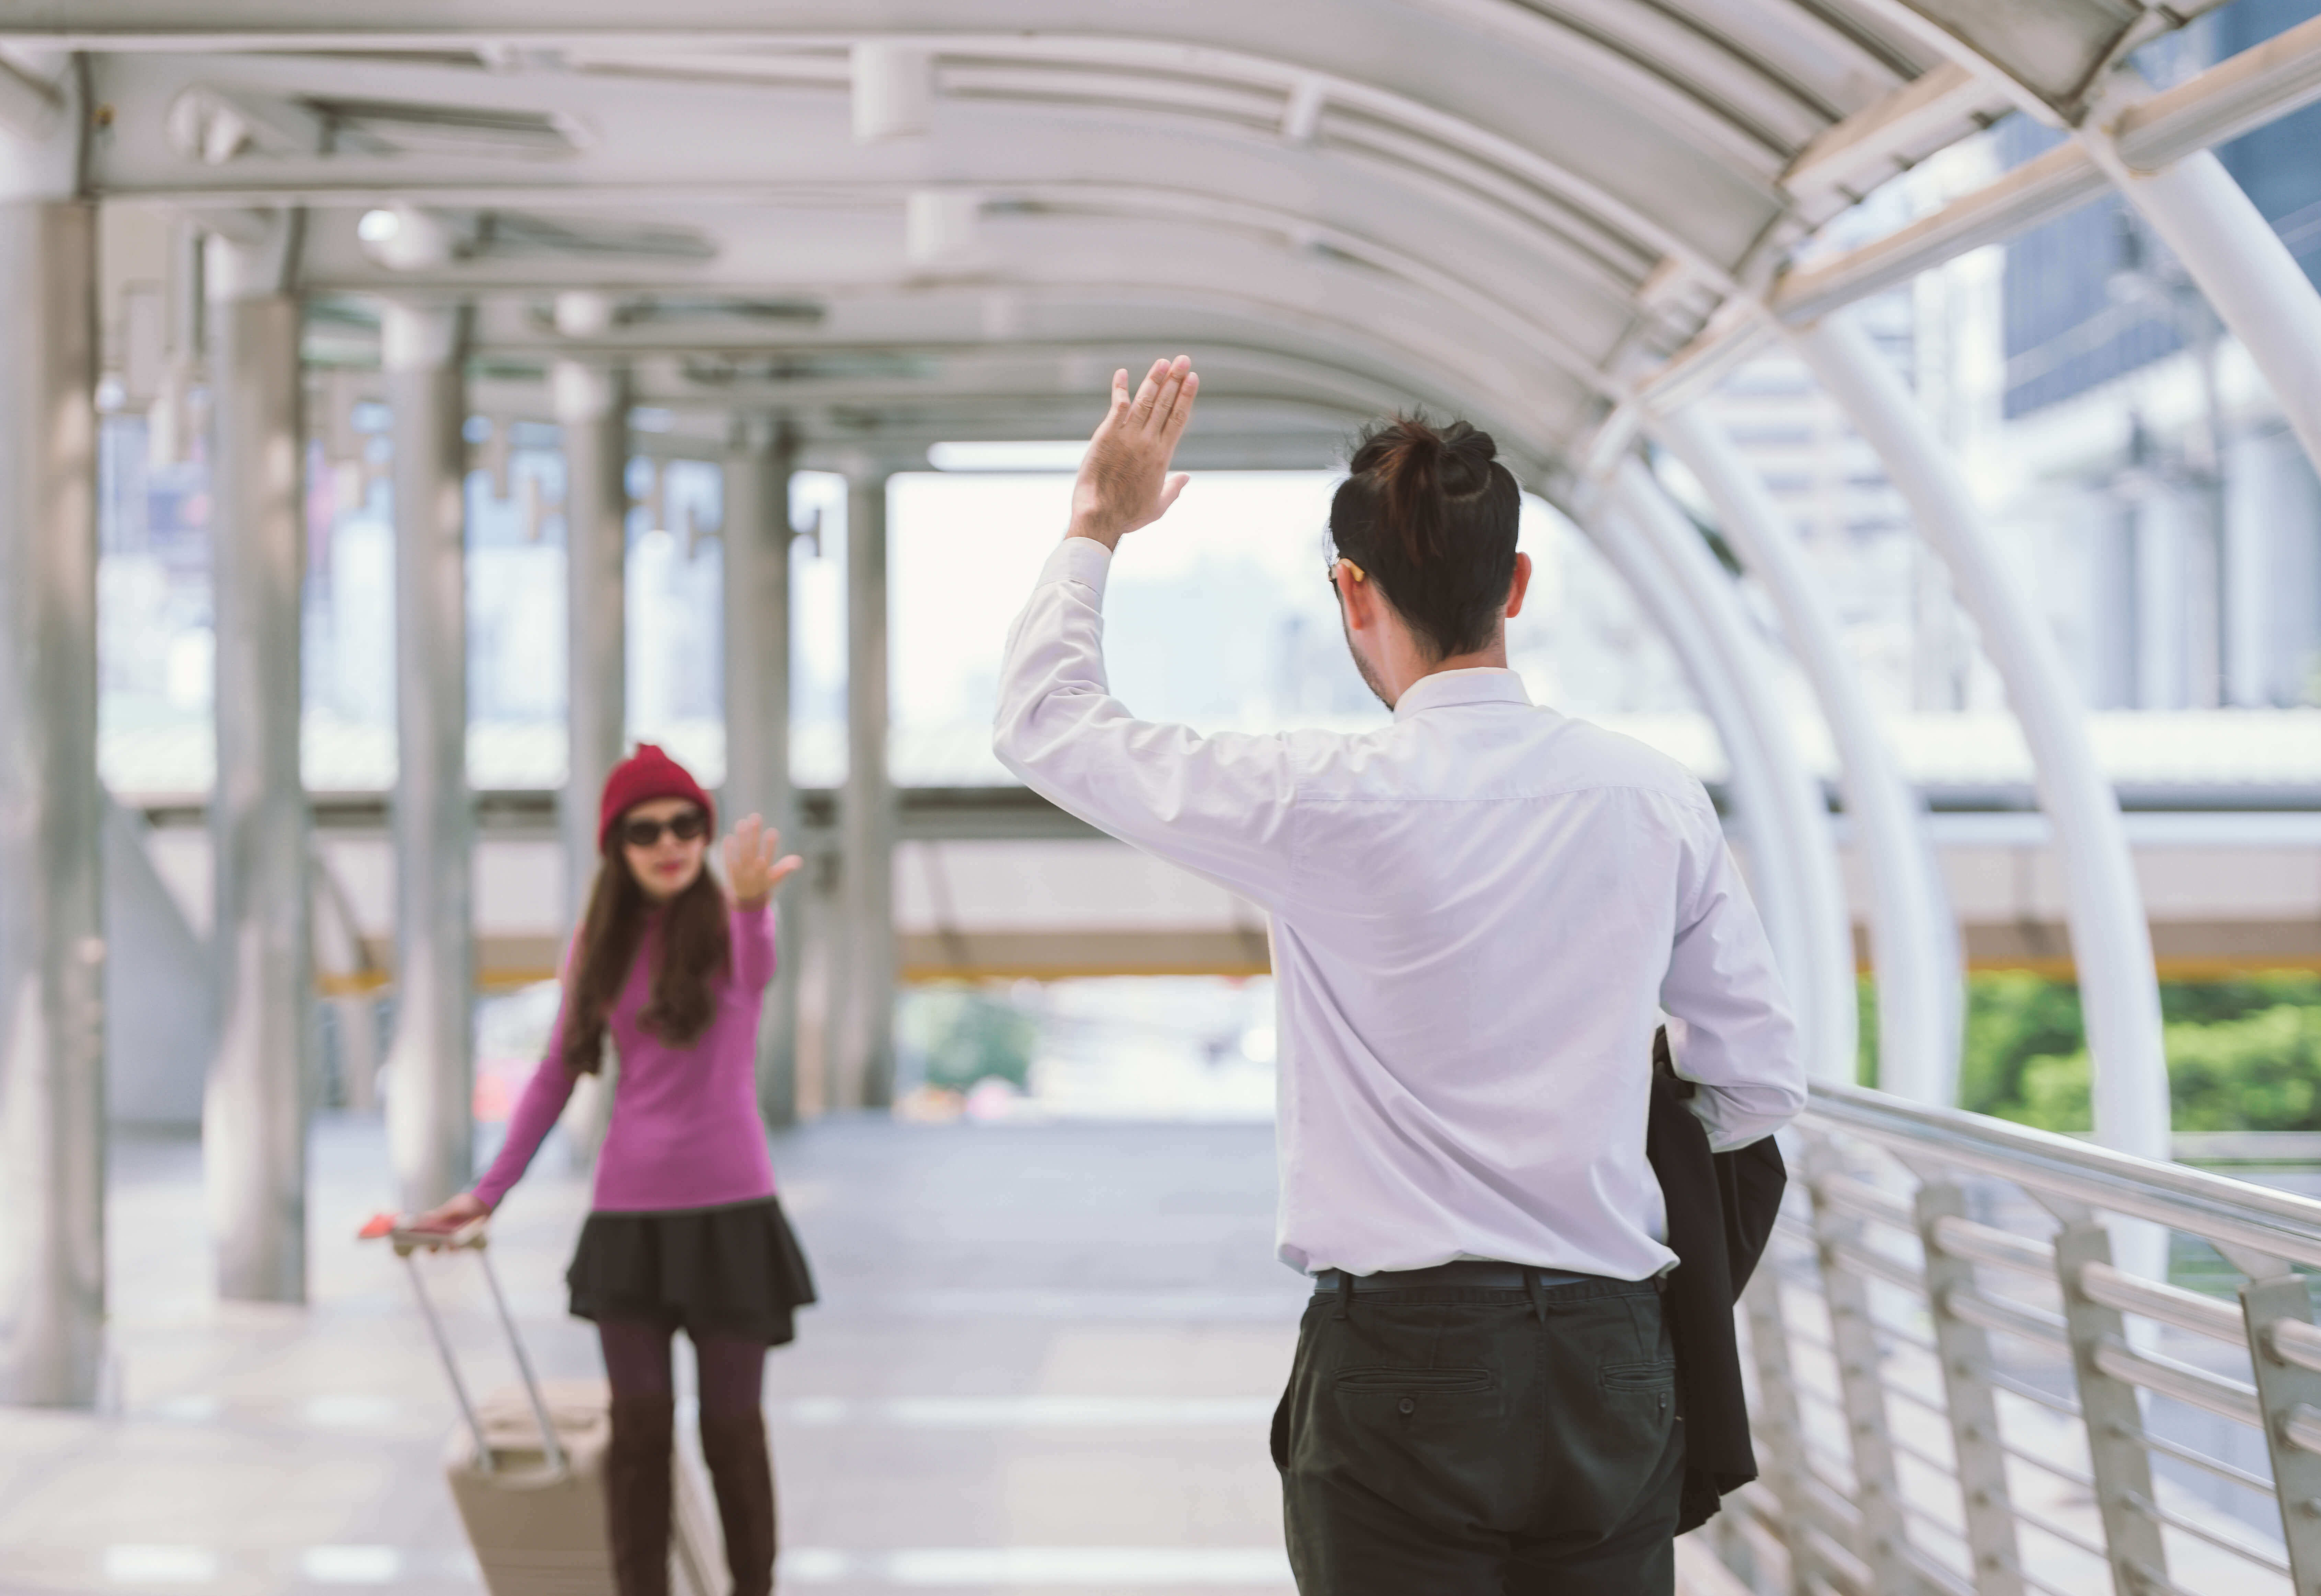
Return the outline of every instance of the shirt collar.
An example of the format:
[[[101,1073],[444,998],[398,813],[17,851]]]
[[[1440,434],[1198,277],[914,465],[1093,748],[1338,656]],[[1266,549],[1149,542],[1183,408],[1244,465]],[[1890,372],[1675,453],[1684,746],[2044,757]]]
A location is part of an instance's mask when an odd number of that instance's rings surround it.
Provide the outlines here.
[[[1530,707],[1533,703],[1520,676],[1512,669],[1497,667],[1471,667],[1433,673],[1412,684],[1402,694],[1393,712],[1397,722],[1422,712],[1442,708],[1485,703],[1514,703]]]

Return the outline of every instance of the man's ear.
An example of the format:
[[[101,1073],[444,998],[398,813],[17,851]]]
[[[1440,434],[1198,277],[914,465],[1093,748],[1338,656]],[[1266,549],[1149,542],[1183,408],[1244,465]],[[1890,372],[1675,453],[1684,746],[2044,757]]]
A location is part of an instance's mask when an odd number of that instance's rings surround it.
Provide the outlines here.
[[[1335,576],[1349,630],[1356,631],[1369,630],[1378,623],[1379,612],[1374,590],[1369,582],[1355,579],[1351,571],[1341,566]]]
[[[1520,614],[1533,572],[1533,563],[1529,555],[1518,552],[1515,558],[1514,573],[1505,613],[1511,620]]]

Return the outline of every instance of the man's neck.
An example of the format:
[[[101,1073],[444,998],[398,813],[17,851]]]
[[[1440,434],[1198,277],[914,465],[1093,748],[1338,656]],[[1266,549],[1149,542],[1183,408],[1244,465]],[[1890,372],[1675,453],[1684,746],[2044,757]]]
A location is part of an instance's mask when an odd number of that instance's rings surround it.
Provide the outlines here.
[[[1410,687],[1430,676],[1452,671],[1482,668],[1508,669],[1507,653],[1503,635],[1485,648],[1470,653],[1445,657],[1431,663],[1422,663],[1415,657],[1407,662],[1407,674],[1397,673],[1401,678],[1395,685],[1392,696],[1388,701],[1389,709],[1397,704]]]

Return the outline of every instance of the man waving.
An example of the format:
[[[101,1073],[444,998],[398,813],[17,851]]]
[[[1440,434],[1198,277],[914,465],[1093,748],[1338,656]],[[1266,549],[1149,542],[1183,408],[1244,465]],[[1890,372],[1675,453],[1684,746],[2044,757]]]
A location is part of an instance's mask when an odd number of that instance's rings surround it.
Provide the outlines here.
[[[1659,1279],[1670,1265],[1661,1193],[1645,1159],[1650,1038],[1663,1011],[1693,1107],[1720,1152],[1770,1134],[1805,1102],[1798,1037],[1762,933],[1705,792],[1679,765],[1643,746],[1534,704],[1506,661],[1505,622],[1521,609],[1532,568],[1515,545],[1521,494],[1487,434],[1404,418],[1370,431],[1333,501],[1331,578],[1355,664],[1393,717],[1374,732],[1208,736],[1137,720],[1109,694],[1101,647],[1103,588],[1120,540],[1162,517],[1186,483],[1168,467],[1192,412],[1198,382],[1186,358],[1156,363],[1132,396],[1123,371],[1075,485],[1070,523],[1008,639],[994,748],[1025,784],[1116,837],[1197,872],[1258,902],[1270,916],[1279,1011],[1279,1256],[1315,1282],[1273,1435],[1293,1568],[1306,1596],[1622,1596],[1669,1591],[1684,1446]]]

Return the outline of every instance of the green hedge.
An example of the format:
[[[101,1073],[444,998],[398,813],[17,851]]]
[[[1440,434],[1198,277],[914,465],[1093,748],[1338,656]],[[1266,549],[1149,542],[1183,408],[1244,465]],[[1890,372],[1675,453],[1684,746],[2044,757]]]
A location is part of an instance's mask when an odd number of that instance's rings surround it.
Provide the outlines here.
[[[994,991],[960,983],[906,988],[897,1009],[897,1040],[900,1047],[923,1062],[926,1085],[964,1093],[983,1079],[997,1077],[1025,1089],[1040,1032],[1036,1020]]]
[[[2184,1130],[2321,1130],[2321,975],[2289,971],[2223,982],[2162,984],[2162,1002],[2176,1129]],[[2092,1129],[2088,1051],[2076,986],[2025,973],[1997,973],[1970,976],[1961,1073],[1961,1103],[1970,1109],[2055,1130],[2083,1131]],[[1865,982],[1862,1012],[1862,1079],[1875,1082],[1875,998]]]

